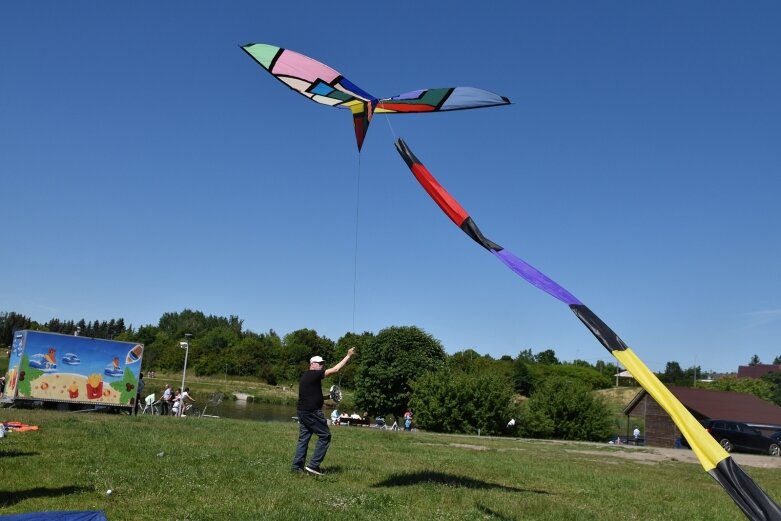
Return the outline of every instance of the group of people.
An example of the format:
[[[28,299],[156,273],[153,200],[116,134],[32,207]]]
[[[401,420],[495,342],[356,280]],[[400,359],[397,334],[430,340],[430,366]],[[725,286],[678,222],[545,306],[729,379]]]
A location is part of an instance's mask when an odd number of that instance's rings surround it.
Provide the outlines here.
[[[335,426],[346,425],[354,425],[371,426],[371,421],[367,412],[364,412],[363,417],[356,412],[352,414],[345,412],[341,412],[335,408],[330,415],[330,424]],[[403,429],[411,432],[413,424],[413,415],[411,409],[407,409],[403,418]],[[375,426],[382,429],[387,429],[385,418],[378,415],[375,419]],[[397,419],[390,428],[392,430],[401,430]]]
[[[145,398],[145,403],[150,406],[159,406],[161,415],[183,416],[187,416],[187,411],[195,402],[190,393],[189,387],[185,387],[183,392],[179,387],[174,391],[168,383],[165,388],[158,402],[155,392],[150,394]],[[140,385],[143,380],[139,378],[139,387],[144,388]]]

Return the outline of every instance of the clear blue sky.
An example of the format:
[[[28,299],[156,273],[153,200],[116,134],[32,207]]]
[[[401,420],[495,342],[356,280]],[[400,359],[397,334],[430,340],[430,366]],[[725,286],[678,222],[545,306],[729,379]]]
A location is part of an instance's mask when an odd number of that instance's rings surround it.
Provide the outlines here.
[[[468,348],[496,356],[553,348],[560,359],[612,359],[564,305],[525,283],[455,228],[417,184],[393,147],[394,135],[401,137],[471,214],[486,236],[525,259],[575,294],[616,330],[650,368],[661,371],[669,360],[709,370],[733,371],[756,353],[766,363],[781,353],[781,94],[781,6],[776,2],[467,2],[389,6],[295,2],[132,2],[4,2],[0,8],[0,161],[3,231],[0,259],[0,310],[22,312],[36,320],[124,318],[135,326],[155,323],[163,313],[191,308],[219,316],[238,315],[252,331],[311,329],[334,340],[349,331],[374,331],[393,325],[417,325],[442,341],[448,353]],[[425,87],[476,86],[510,97],[513,106],[442,114],[381,116],[372,123],[359,163],[349,112],[311,103],[278,83],[238,48],[246,42],[269,43],[302,52],[331,66],[380,98]]]

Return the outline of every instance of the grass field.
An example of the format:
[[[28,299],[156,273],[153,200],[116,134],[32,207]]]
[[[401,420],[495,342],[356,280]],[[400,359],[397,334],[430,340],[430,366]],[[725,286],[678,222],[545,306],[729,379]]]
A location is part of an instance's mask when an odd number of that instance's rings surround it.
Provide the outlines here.
[[[350,520],[375,519],[466,520],[739,520],[745,518],[720,487],[695,464],[672,461],[662,463],[636,462],[620,456],[625,452],[646,450],[604,445],[382,431],[365,428],[335,428],[331,447],[323,467],[329,474],[323,477],[293,475],[289,470],[297,434],[295,423],[268,423],[221,419],[136,416],[9,409],[0,409],[1,421],[16,420],[41,426],[38,432],[17,432],[0,439],[1,482],[0,487],[0,514],[47,510],[103,509],[110,520]],[[770,469],[748,468],[744,469],[774,498],[781,498],[781,473]]]

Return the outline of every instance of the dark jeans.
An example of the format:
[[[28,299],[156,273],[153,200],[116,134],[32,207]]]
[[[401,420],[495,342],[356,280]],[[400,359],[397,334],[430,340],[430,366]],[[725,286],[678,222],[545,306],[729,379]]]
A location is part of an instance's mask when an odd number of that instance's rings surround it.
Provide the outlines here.
[[[310,411],[297,410],[297,412],[300,429],[298,442],[292,466],[293,470],[302,470],[305,464],[309,441],[313,434],[317,435],[318,439],[315,447],[315,451],[310,461],[308,466],[317,468],[321,465],[330,444],[331,437],[331,433],[324,416],[322,410]]]
[[[165,416],[169,414],[169,402],[165,400],[160,400],[160,414]]]

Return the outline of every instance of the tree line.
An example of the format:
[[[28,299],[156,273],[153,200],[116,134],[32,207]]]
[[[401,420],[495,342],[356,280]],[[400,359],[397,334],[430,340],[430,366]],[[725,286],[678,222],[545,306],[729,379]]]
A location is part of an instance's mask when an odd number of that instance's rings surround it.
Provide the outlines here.
[[[407,407],[414,409],[416,423],[422,428],[439,432],[501,434],[508,433],[508,420],[516,417],[518,427],[511,434],[564,439],[603,440],[618,428],[609,407],[589,391],[613,387],[619,366],[600,360],[593,364],[583,360],[562,363],[551,348],[535,353],[530,349],[523,349],[514,357],[508,355],[496,358],[467,349],[448,355],[438,340],[416,326],[392,326],[378,332],[348,333],[334,341],[310,329],[300,329],[282,336],[272,330],[262,333],[245,330],[239,316],[220,317],[186,309],[163,314],[156,325],[126,326],[125,319],[64,321],[55,318],[42,324],[15,312],[0,313],[0,345],[10,346],[14,330],[27,329],[72,334],[79,328],[82,336],[144,343],[143,367],[145,371],[177,372],[182,370],[185,353],[179,343],[189,334],[188,370],[202,376],[215,375],[254,377],[273,385],[294,383],[308,367],[310,357],[318,355],[335,364],[351,346],[357,347],[357,356],[331,382],[352,390],[352,406],[373,415],[392,415],[399,419]],[[780,376],[760,379],[722,379],[710,385],[720,389],[748,392],[781,405],[781,380]],[[699,367],[682,370],[677,362],[668,362],[665,372],[656,374],[666,384],[694,386]]]

